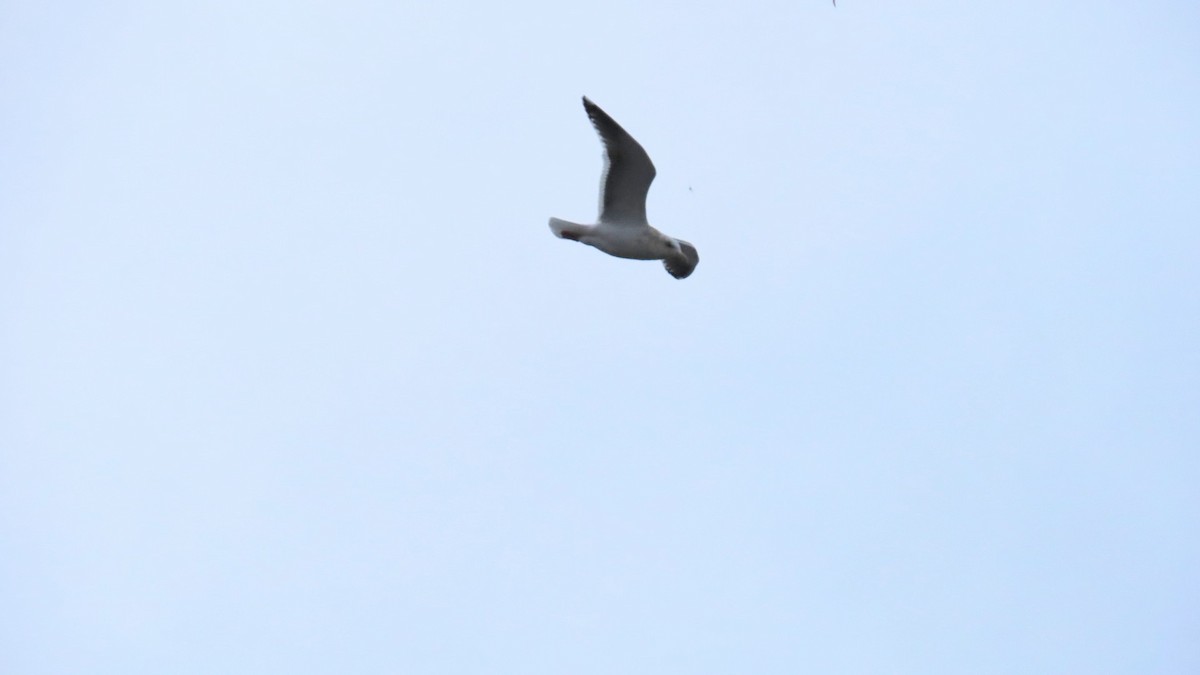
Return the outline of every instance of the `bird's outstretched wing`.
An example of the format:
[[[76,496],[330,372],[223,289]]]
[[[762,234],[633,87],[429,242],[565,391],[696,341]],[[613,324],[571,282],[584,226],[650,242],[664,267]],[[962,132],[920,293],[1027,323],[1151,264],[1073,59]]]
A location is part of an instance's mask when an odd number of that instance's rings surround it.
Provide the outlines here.
[[[699,258],[697,249],[691,243],[681,240],[675,240],[679,243],[681,252],[668,258],[663,259],[663,264],[668,273],[677,279],[682,279],[688,277],[694,270],[698,264]]]
[[[646,199],[649,188],[656,174],[655,168],[643,147],[610,116],[585,96],[582,102],[588,115],[603,142],[605,150],[605,164],[601,179],[599,221],[617,224],[646,225]]]

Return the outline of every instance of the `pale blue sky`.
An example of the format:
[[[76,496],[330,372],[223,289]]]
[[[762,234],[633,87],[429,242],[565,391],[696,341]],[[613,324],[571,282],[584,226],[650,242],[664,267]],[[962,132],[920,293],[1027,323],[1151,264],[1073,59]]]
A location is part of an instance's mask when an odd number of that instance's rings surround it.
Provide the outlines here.
[[[1200,666],[1200,9],[1195,2],[762,2],[733,3],[161,2],[60,3],[11,0],[0,9],[0,670],[7,674],[515,673],[1198,673]],[[601,149],[579,103],[586,93],[643,142],[659,168],[648,206],[652,223],[697,245],[703,260],[692,278],[676,282],[658,264],[618,260],[550,235],[548,216],[586,221],[594,215]]]

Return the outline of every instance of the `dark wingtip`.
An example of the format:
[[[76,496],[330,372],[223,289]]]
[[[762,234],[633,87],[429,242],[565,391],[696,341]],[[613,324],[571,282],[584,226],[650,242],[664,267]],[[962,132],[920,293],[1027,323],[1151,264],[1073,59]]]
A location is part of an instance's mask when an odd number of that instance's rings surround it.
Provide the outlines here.
[[[603,136],[603,129],[600,125],[606,122],[616,125],[615,121],[612,121],[602,109],[587,97],[583,95],[582,99],[586,114]]]
[[[668,259],[664,259],[663,262],[664,267],[669,274],[677,280],[681,280],[691,276],[697,265],[688,261],[683,261]]]
[[[669,265],[665,265],[666,270],[674,279],[681,280],[687,278],[693,271],[689,269],[681,269]]]
[[[680,246],[680,254],[663,259],[663,265],[670,275],[677,279],[684,279],[691,275],[699,263],[699,255],[695,247],[691,244],[682,240],[676,240]]]

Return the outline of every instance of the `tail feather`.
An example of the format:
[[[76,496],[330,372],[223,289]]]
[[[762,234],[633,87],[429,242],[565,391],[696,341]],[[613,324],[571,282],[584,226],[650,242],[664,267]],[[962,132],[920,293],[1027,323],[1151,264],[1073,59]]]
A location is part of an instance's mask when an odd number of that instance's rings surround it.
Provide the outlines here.
[[[549,226],[554,235],[560,238],[576,241],[579,241],[581,236],[587,232],[590,226],[575,223],[552,217],[549,220]]]

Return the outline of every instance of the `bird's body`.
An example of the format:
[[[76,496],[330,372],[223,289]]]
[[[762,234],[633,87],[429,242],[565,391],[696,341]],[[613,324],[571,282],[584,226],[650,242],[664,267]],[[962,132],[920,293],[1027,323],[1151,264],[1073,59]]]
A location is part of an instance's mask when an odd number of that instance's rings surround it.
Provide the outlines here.
[[[691,274],[699,260],[697,251],[690,243],[667,236],[648,224],[645,211],[646,196],[657,171],[641,145],[600,108],[584,96],[584,106],[605,147],[605,168],[602,175],[598,224],[592,225],[581,224],[550,217],[549,227],[557,237],[587,244],[616,257],[643,260],[663,260],[664,266],[673,277],[681,279]]]
[[[615,224],[602,221],[595,225],[584,225],[551,218],[551,230],[561,238],[577,241],[594,247],[615,257],[640,260],[656,260],[673,251],[672,239],[648,225],[636,227],[625,224]]]

